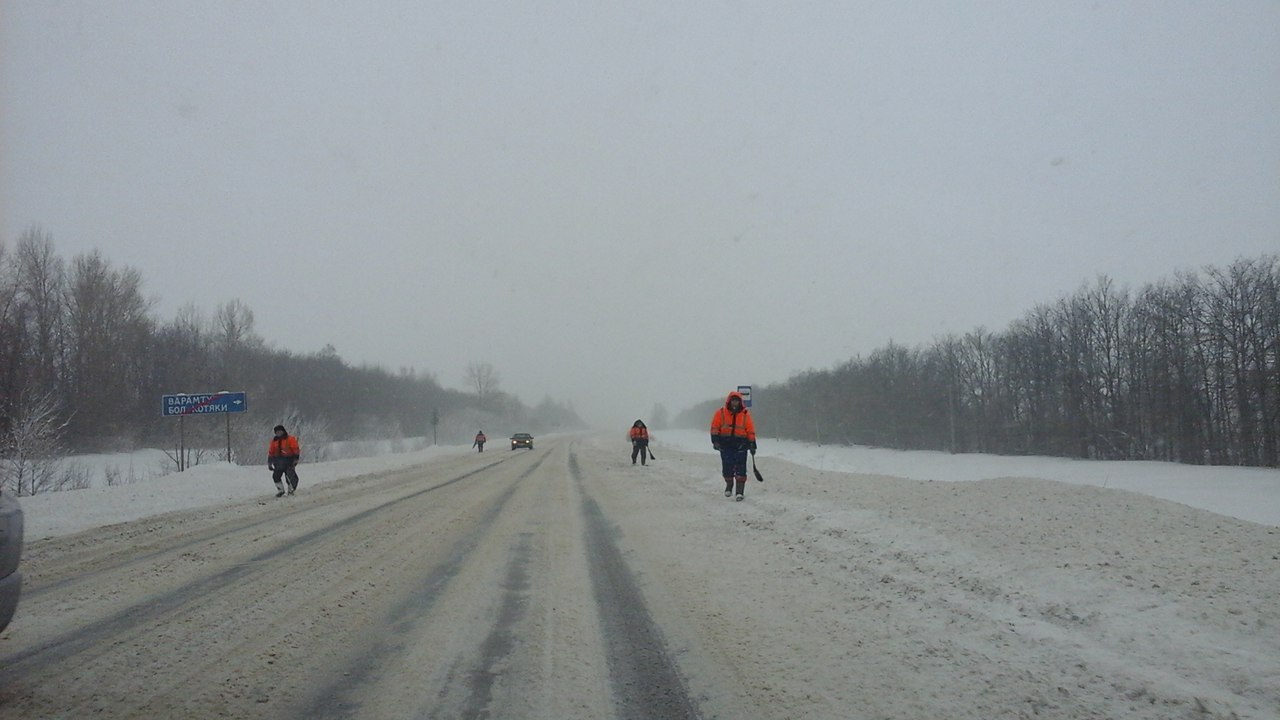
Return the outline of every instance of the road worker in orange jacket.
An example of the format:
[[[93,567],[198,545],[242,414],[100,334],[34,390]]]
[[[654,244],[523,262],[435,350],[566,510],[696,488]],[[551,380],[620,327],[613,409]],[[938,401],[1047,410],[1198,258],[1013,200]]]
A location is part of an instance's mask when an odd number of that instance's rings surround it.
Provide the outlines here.
[[[746,470],[746,460],[748,452],[754,455],[757,447],[754,423],[749,411],[745,406],[742,395],[735,391],[729,393],[724,406],[715,411],[711,421],[710,432],[713,447],[720,452],[722,461],[722,474],[725,481],[725,497],[733,496],[736,483],[736,501],[743,500],[747,477]]]
[[[268,464],[273,474],[273,480],[278,490],[277,497],[285,495],[286,491],[285,486],[282,482],[282,476],[288,481],[288,494],[292,495],[296,491],[299,481],[296,469],[296,465],[300,458],[300,447],[297,437],[289,434],[283,425],[276,425],[273,431],[273,437],[269,444],[268,451]]]
[[[647,427],[642,420],[637,419],[629,431],[629,437],[632,443],[633,447],[631,458],[633,466],[636,463],[637,455],[639,456],[641,465],[645,465],[648,453],[649,435]]]

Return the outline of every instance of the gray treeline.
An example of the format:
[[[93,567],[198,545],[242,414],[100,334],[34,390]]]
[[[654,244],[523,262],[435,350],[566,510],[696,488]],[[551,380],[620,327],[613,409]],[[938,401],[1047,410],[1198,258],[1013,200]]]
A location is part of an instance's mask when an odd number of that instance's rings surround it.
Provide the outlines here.
[[[582,426],[572,408],[546,399],[530,410],[515,397],[487,386],[485,398],[444,388],[433,377],[407,369],[395,373],[376,367],[347,365],[329,345],[319,353],[302,355],[271,348],[255,332],[252,310],[236,299],[218,306],[211,316],[189,305],[168,322],[157,319],[143,293],[143,279],[135,269],[114,267],[97,250],[65,260],[55,252],[52,236],[36,227],[23,233],[11,248],[0,241],[0,459],[8,459],[36,440],[41,454],[172,446],[176,419],[161,417],[161,395],[188,392],[246,391],[250,405],[245,422],[255,425],[253,438],[268,438],[270,426],[286,418],[302,418],[334,440],[375,436],[444,436],[448,426],[455,441],[469,440],[476,423],[488,420],[533,431]],[[265,441],[254,442],[252,462],[258,462]],[[221,427],[216,421],[208,434],[215,438]]]
[[[915,349],[893,344],[830,369],[805,371],[782,383],[753,389],[759,430],[770,436],[823,443],[1006,454],[1039,454],[1092,459],[1162,460],[1196,464],[1276,466],[1280,455],[1280,256],[1266,256],[1185,273],[1131,292],[1103,276],[1054,303],[1039,305],[998,333],[980,329]],[[682,425],[701,427],[722,399],[691,408],[679,418]]]

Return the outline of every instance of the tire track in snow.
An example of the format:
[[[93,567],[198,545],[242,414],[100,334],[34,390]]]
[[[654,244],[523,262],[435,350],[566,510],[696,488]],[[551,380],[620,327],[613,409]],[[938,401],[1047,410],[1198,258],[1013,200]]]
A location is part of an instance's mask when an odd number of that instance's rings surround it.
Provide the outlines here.
[[[605,650],[619,716],[624,718],[677,720],[700,718],[699,714],[666,647],[660,631],[650,615],[636,581],[629,571],[616,541],[616,530],[583,487],[583,476],[575,454],[570,453],[569,468],[582,496],[581,508],[586,526],[584,531],[591,578],[606,645]]]
[[[278,527],[283,519],[316,511],[317,507],[305,501],[300,505],[270,512],[259,513],[249,517],[239,516],[214,526],[195,530],[181,542],[165,545],[161,548],[140,554],[135,554],[136,547],[128,547],[122,550],[118,561],[109,565],[96,565],[90,570],[75,570],[73,574],[60,579],[41,583],[34,587],[23,586],[23,596],[29,602],[51,594],[55,595],[64,593],[68,587],[79,585],[94,585],[101,578],[129,568],[149,565],[166,556],[178,556],[184,552],[200,548],[212,541],[261,528]],[[380,478],[397,478],[392,485],[404,485],[420,481],[420,468],[415,467],[367,477]],[[340,504],[345,499],[368,491],[363,487],[356,487],[326,496],[324,503],[328,505]],[[507,459],[501,459],[467,472],[468,477],[500,464]],[[427,490],[443,488],[456,482],[458,477]],[[42,542],[61,542],[63,538],[53,538]],[[195,513],[203,517],[208,511],[200,510]],[[391,487],[383,484],[384,489]]]
[[[513,650],[517,639],[515,628],[525,615],[528,605],[528,592],[530,585],[528,571],[532,555],[529,533],[523,533],[509,565],[503,587],[503,597],[496,624],[481,646],[481,666],[470,671],[468,679],[470,693],[464,706],[461,718],[489,718],[488,711],[493,695],[493,685],[499,674],[494,670],[501,661],[507,659]]]
[[[202,597],[230,584],[267,571],[267,561],[303,550],[313,541],[371,518],[402,502],[448,487],[485,472],[490,466],[486,465],[406,496],[402,496],[359,512],[305,534],[291,543],[278,546],[258,554],[237,565],[149,598],[145,601],[26,649],[0,659],[5,681],[11,683],[19,679],[36,677],[42,669],[54,666],[78,655],[94,653],[111,645],[109,638],[131,635],[141,627],[155,622],[156,617],[175,612],[192,602],[198,602]]]
[[[384,667],[396,658],[405,654],[407,638],[415,637],[414,627],[428,617],[437,599],[446,596],[449,582],[464,569],[473,550],[482,544],[522,481],[535,473],[548,456],[543,456],[512,482],[512,486],[490,507],[470,531],[454,543],[449,554],[449,561],[434,568],[424,577],[417,590],[404,598],[389,614],[380,637],[373,640],[365,650],[347,662],[347,671],[340,674],[341,680],[329,684],[313,696],[305,709],[295,715],[299,720],[310,720],[316,718],[361,718],[361,702],[355,697],[362,688],[377,686]],[[430,709],[423,709],[415,717],[426,717]]]

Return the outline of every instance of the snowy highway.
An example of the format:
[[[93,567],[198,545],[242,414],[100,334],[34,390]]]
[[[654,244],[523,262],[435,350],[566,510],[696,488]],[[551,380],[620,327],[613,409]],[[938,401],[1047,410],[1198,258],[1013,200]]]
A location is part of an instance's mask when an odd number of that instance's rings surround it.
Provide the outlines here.
[[[656,446],[660,458],[648,467],[632,466],[618,438],[577,437],[541,440],[536,450],[455,454],[415,467],[304,486],[299,495],[184,511],[32,542],[23,560],[28,579],[17,620],[0,641],[0,718],[891,718],[1277,717],[1280,664],[1276,530],[1152,498],[1098,488],[1030,480],[939,483],[823,472],[773,461],[765,484],[751,482],[743,504],[724,499],[711,456]]]
[[[693,705],[621,554],[614,531],[585,485],[576,457],[565,442],[548,450],[471,454],[428,468],[353,480],[289,498],[116,526],[33,548],[27,559],[31,575],[23,602],[24,629],[3,646],[4,717],[610,717],[694,717]]]

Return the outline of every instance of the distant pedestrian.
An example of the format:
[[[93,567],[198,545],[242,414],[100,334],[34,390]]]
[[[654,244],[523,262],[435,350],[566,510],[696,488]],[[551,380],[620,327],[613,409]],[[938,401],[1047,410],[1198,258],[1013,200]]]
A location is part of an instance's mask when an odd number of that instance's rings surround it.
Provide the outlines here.
[[[272,472],[272,478],[278,490],[276,497],[280,497],[286,494],[286,488],[282,480],[282,475],[288,484],[287,493],[291,495],[295,493],[299,480],[296,470],[296,466],[300,458],[300,445],[297,437],[291,436],[283,425],[277,425],[274,429],[274,438],[270,441],[268,451],[268,464]]]
[[[645,465],[648,452],[649,438],[647,427],[642,420],[637,419],[633,424],[629,432],[629,436],[633,447],[631,455],[631,459],[633,466],[636,462],[638,454],[641,465]]]
[[[487,439],[485,435],[481,429],[476,435],[472,446],[478,448],[478,452],[483,452],[483,448],[485,443]]]
[[[725,481],[724,497],[733,496],[736,483],[736,501],[743,501],[747,477],[746,470],[746,459],[749,451],[753,456],[757,449],[754,423],[749,411],[744,404],[742,395],[735,391],[728,394],[725,405],[716,411],[711,421],[710,432],[713,447],[720,452],[722,463],[722,474]]]

